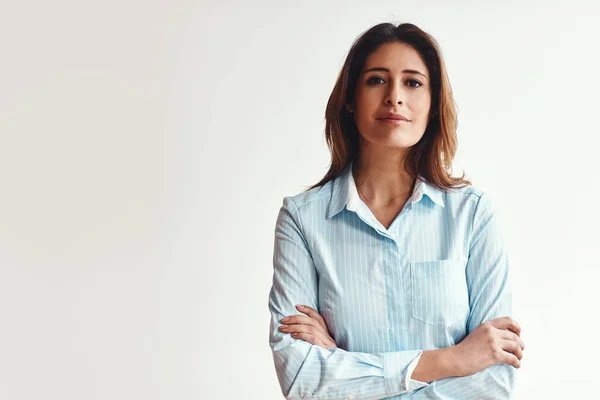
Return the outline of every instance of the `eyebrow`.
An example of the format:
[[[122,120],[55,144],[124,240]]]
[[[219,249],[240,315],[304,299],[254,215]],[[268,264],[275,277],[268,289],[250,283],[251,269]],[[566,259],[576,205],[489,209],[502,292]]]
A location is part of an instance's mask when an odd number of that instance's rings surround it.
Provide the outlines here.
[[[372,67],[374,68],[370,68],[364,71],[364,75],[365,74],[369,72],[376,71],[390,72],[390,70],[386,68],[382,67]],[[423,76],[427,78],[427,76],[418,70],[407,69],[402,71],[404,73],[409,73],[418,74]]]

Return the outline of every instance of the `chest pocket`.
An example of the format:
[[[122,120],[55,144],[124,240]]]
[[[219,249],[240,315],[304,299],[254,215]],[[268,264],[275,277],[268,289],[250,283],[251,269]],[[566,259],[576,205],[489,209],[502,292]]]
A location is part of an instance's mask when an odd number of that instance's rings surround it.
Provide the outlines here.
[[[442,328],[447,328],[454,324],[466,322],[470,310],[469,305],[468,290],[465,273],[465,263],[461,260],[434,260],[430,261],[410,262],[412,301],[412,316],[421,321]]]

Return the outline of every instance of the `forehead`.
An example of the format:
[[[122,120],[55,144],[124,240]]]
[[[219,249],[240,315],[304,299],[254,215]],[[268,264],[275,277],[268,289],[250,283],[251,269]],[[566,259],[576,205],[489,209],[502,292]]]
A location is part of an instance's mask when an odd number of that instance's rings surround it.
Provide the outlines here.
[[[406,69],[412,69],[427,73],[427,68],[425,63],[419,53],[412,47],[404,43],[396,42],[383,44],[372,53],[368,57],[365,63],[364,69],[367,69],[375,67],[381,67],[386,68],[393,72],[395,71],[400,72]]]

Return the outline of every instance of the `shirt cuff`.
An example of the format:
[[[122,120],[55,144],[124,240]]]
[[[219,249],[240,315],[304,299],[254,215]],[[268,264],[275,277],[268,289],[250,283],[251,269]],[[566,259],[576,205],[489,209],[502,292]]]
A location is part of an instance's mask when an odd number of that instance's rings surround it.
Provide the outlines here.
[[[387,392],[393,395],[415,390],[428,385],[427,383],[411,379],[412,374],[418,363],[423,350],[414,350],[412,351],[389,352],[383,354],[384,366],[384,377]]]
[[[406,373],[403,380],[403,384],[407,391],[412,391],[422,387],[428,386],[428,383],[419,381],[412,378],[412,374],[417,365],[418,364],[422,354],[421,351],[418,356],[410,363],[406,370]]]

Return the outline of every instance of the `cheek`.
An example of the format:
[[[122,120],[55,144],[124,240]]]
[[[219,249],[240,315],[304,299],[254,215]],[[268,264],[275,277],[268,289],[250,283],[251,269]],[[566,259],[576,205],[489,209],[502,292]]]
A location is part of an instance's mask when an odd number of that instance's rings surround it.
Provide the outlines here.
[[[427,123],[430,109],[431,103],[429,96],[426,96],[418,101],[416,104],[417,110],[416,110],[418,115],[421,122]]]
[[[358,109],[363,111],[363,114],[373,108],[377,108],[378,100],[376,95],[373,91],[361,92],[357,97],[356,101]]]
[[[357,124],[361,124],[368,123],[370,116],[372,116],[377,109],[377,104],[372,97],[373,96],[361,95],[363,96],[357,97],[356,101],[355,118]]]

